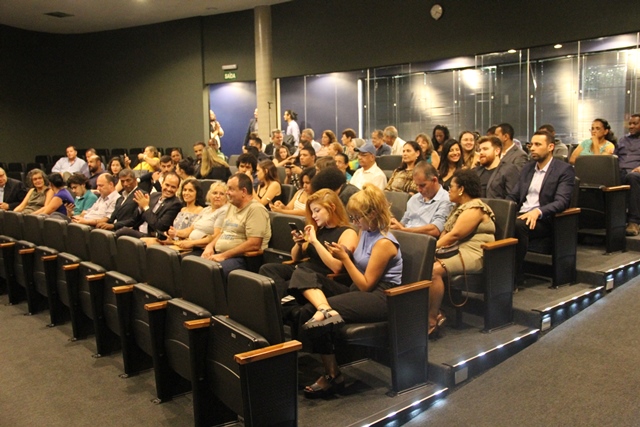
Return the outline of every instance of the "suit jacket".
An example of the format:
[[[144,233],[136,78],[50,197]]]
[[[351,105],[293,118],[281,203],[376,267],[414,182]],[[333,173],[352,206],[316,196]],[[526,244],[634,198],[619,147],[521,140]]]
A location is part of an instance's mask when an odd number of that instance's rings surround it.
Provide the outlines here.
[[[561,212],[570,207],[570,203],[574,188],[575,182],[575,173],[573,167],[567,163],[552,158],[541,186],[539,197],[540,207],[543,220],[548,220],[555,214]],[[517,203],[519,210],[526,199],[529,187],[533,178],[536,162],[529,162],[523,168],[516,186],[507,198]]]
[[[519,171],[523,169],[523,166],[527,163],[528,159],[527,154],[523,150],[516,146],[513,146],[505,155],[500,161],[513,164],[517,167]]]
[[[154,187],[157,191],[161,191],[161,185],[159,181],[154,182],[153,184],[152,179],[153,173],[148,173],[141,176],[138,180],[138,185],[141,190],[147,193],[151,192]]]
[[[24,199],[28,191],[24,183],[18,180],[11,178],[7,177],[7,181],[5,185],[4,194],[4,203],[7,203],[9,206],[9,210],[15,209]]]
[[[114,224],[114,230],[118,230],[123,227],[133,227],[139,220],[142,215],[137,203],[135,202],[132,194],[130,194],[126,201],[123,195],[116,201],[115,209],[107,223]],[[137,187],[131,193],[141,189]],[[142,189],[141,191],[146,194]]]
[[[162,195],[161,193],[154,193],[150,195],[150,200],[149,209],[144,211],[133,228],[137,229],[146,221],[148,225],[148,230],[149,234],[159,231],[166,232],[173,223],[174,219],[183,207],[182,203],[179,198],[175,196],[169,199],[166,199],[155,214],[153,211],[155,207]]]
[[[483,197],[497,199],[506,199],[507,195],[511,193],[513,189],[516,185],[519,179],[520,173],[517,167],[514,164],[506,163],[503,159],[493,171],[487,183],[486,192]],[[477,173],[483,170],[484,166],[479,166],[474,169]]]

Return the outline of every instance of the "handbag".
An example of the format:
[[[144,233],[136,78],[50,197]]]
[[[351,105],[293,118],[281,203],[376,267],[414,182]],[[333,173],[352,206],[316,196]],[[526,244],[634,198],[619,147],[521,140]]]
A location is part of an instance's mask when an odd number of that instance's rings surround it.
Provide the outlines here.
[[[459,245],[457,244],[452,244],[452,245],[436,249],[435,254],[435,258],[438,259],[445,259],[450,258],[458,254],[459,254]]]

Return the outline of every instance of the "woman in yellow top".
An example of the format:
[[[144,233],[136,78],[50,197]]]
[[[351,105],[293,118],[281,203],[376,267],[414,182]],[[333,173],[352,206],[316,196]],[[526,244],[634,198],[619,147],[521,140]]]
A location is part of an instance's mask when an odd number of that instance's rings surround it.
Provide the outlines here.
[[[138,154],[138,159],[139,163],[132,170],[144,170],[149,172],[153,172],[159,169],[160,160],[158,156],[158,150],[153,146],[147,146],[143,153]],[[131,161],[128,156],[125,155],[124,162],[125,160],[125,168],[130,168]]]
[[[570,164],[574,164],[578,156],[587,155],[612,155],[614,151],[615,147],[609,140],[612,134],[610,125],[607,120],[598,118],[593,121],[590,131],[591,133],[591,138],[583,141],[572,152],[569,162]]]

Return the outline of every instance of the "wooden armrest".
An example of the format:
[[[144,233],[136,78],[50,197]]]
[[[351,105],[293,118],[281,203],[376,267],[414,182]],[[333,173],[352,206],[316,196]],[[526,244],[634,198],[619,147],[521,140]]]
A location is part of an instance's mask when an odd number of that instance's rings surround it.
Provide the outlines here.
[[[607,187],[603,187],[602,190],[604,192],[608,192],[625,191],[630,190],[630,185],[619,185],[617,186]]]
[[[238,364],[243,365],[274,357],[289,353],[294,351],[298,351],[302,349],[302,343],[296,340],[286,342],[247,352],[237,354],[233,357]]]
[[[86,277],[87,281],[91,282],[92,281],[97,281],[102,279],[107,275],[104,273],[98,273],[100,274],[87,275]]]
[[[42,261],[55,261],[57,259],[57,255],[46,255],[41,257]]]
[[[254,257],[259,256],[263,254],[263,250],[258,250],[256,251],[248,251],[243,254],[243,256],[248,257]]]
[[[168,304],[167,301],[158,301],[160,302],[148,303],[150,304],[145,304],[144,307],[146,311],[155,311],[163,309],[166,309]]]
[[[348,273],[328,273],[326,277],[330,279],[335,280],[338,278],[343,277],[347,277],[348,275]]]
[[[35,252],[35,248],[25,248],[27,249],[22,249],[18,251],[19,255],[22,255],[31,254]]]
[[[5,242],[0,244],[0,248],[7,248],[15,246],[15,242]]]
[[[297,261],[291,260],[283,261],[282,264],[285,265],[295,265],[304,262],[308,261],[311,258],[306,257]]]
[[[514,245],[517,244],[518,240],[514,238],[506,238],[508,239],[504,239],[492,242],[485,243],[480,246],[484,250],[493,250],[508,246]]]
[[[580,208],[569,208],[564,211],[556,214],[555,215],[556,218],[561,217],[578,214],[581,212]]]
[[[63,271],[69,271],[78,269],[80,264],[78,263],[74,263],[76,264],[67,264],[62,266]]]
[[[387,289],[383,292],[389,297],[391,297],[415,291],[422,289],[429,288],[432,283],[430,280],[425,280],[423,281],[415,282],[410,284],[402,285]]]
[[[189,330],[196,329],[207,328],[210,326],[211,322],[211,318],[207,318],[188,321],[185,321],[183,324],[185,328]]]
[[[123,293],[132,292],[134,288],[134,285],[125,285],[121,286],[117,286],[112,288],[113,293],[115,294],[119,294]]]

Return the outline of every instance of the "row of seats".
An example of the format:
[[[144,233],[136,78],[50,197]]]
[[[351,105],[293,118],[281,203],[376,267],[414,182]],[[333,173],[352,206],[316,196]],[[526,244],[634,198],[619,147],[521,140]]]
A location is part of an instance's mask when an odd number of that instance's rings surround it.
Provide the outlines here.
[[[5,211],[0,216],[1,276],[6,284],[10,303],[15,304],[26,297],[28,312],[35,312],[49,307],[52,326],[69,317],[74,340],[95,334],[96,356],[122,349],[125,378],[153,365],[158,401],[164,401],[191,388],[194,394],[194,414],[197,425],[210,425],[243,417],[246,424],[295,425],[297,397],[297,355],[301,345],[294,341],[285,342],[280,302],[271,279],[246,271],[233,271],[224,284],[218,263],[190,256],[181,259],[176,251],[162,246],[145,247],[139,240],[125,237],[116,240],[112,233],[54,219]],[[379,347],[391,352],[393,390],[399,392],[426,381],[428,285],[436,239],[426,236],[396,233],[403,249],[405,283],[419,282],[389,290],[389,322],[363,325],[346,325],[340,333],[345,343]],[[276,238],[291,235],[287,233],[274,232],[274,246],[265,252],[264,261],[277,261],[287,258],[292,239]],[[274,231],[291,221],[303,221],[300,217],[271,214]]]

